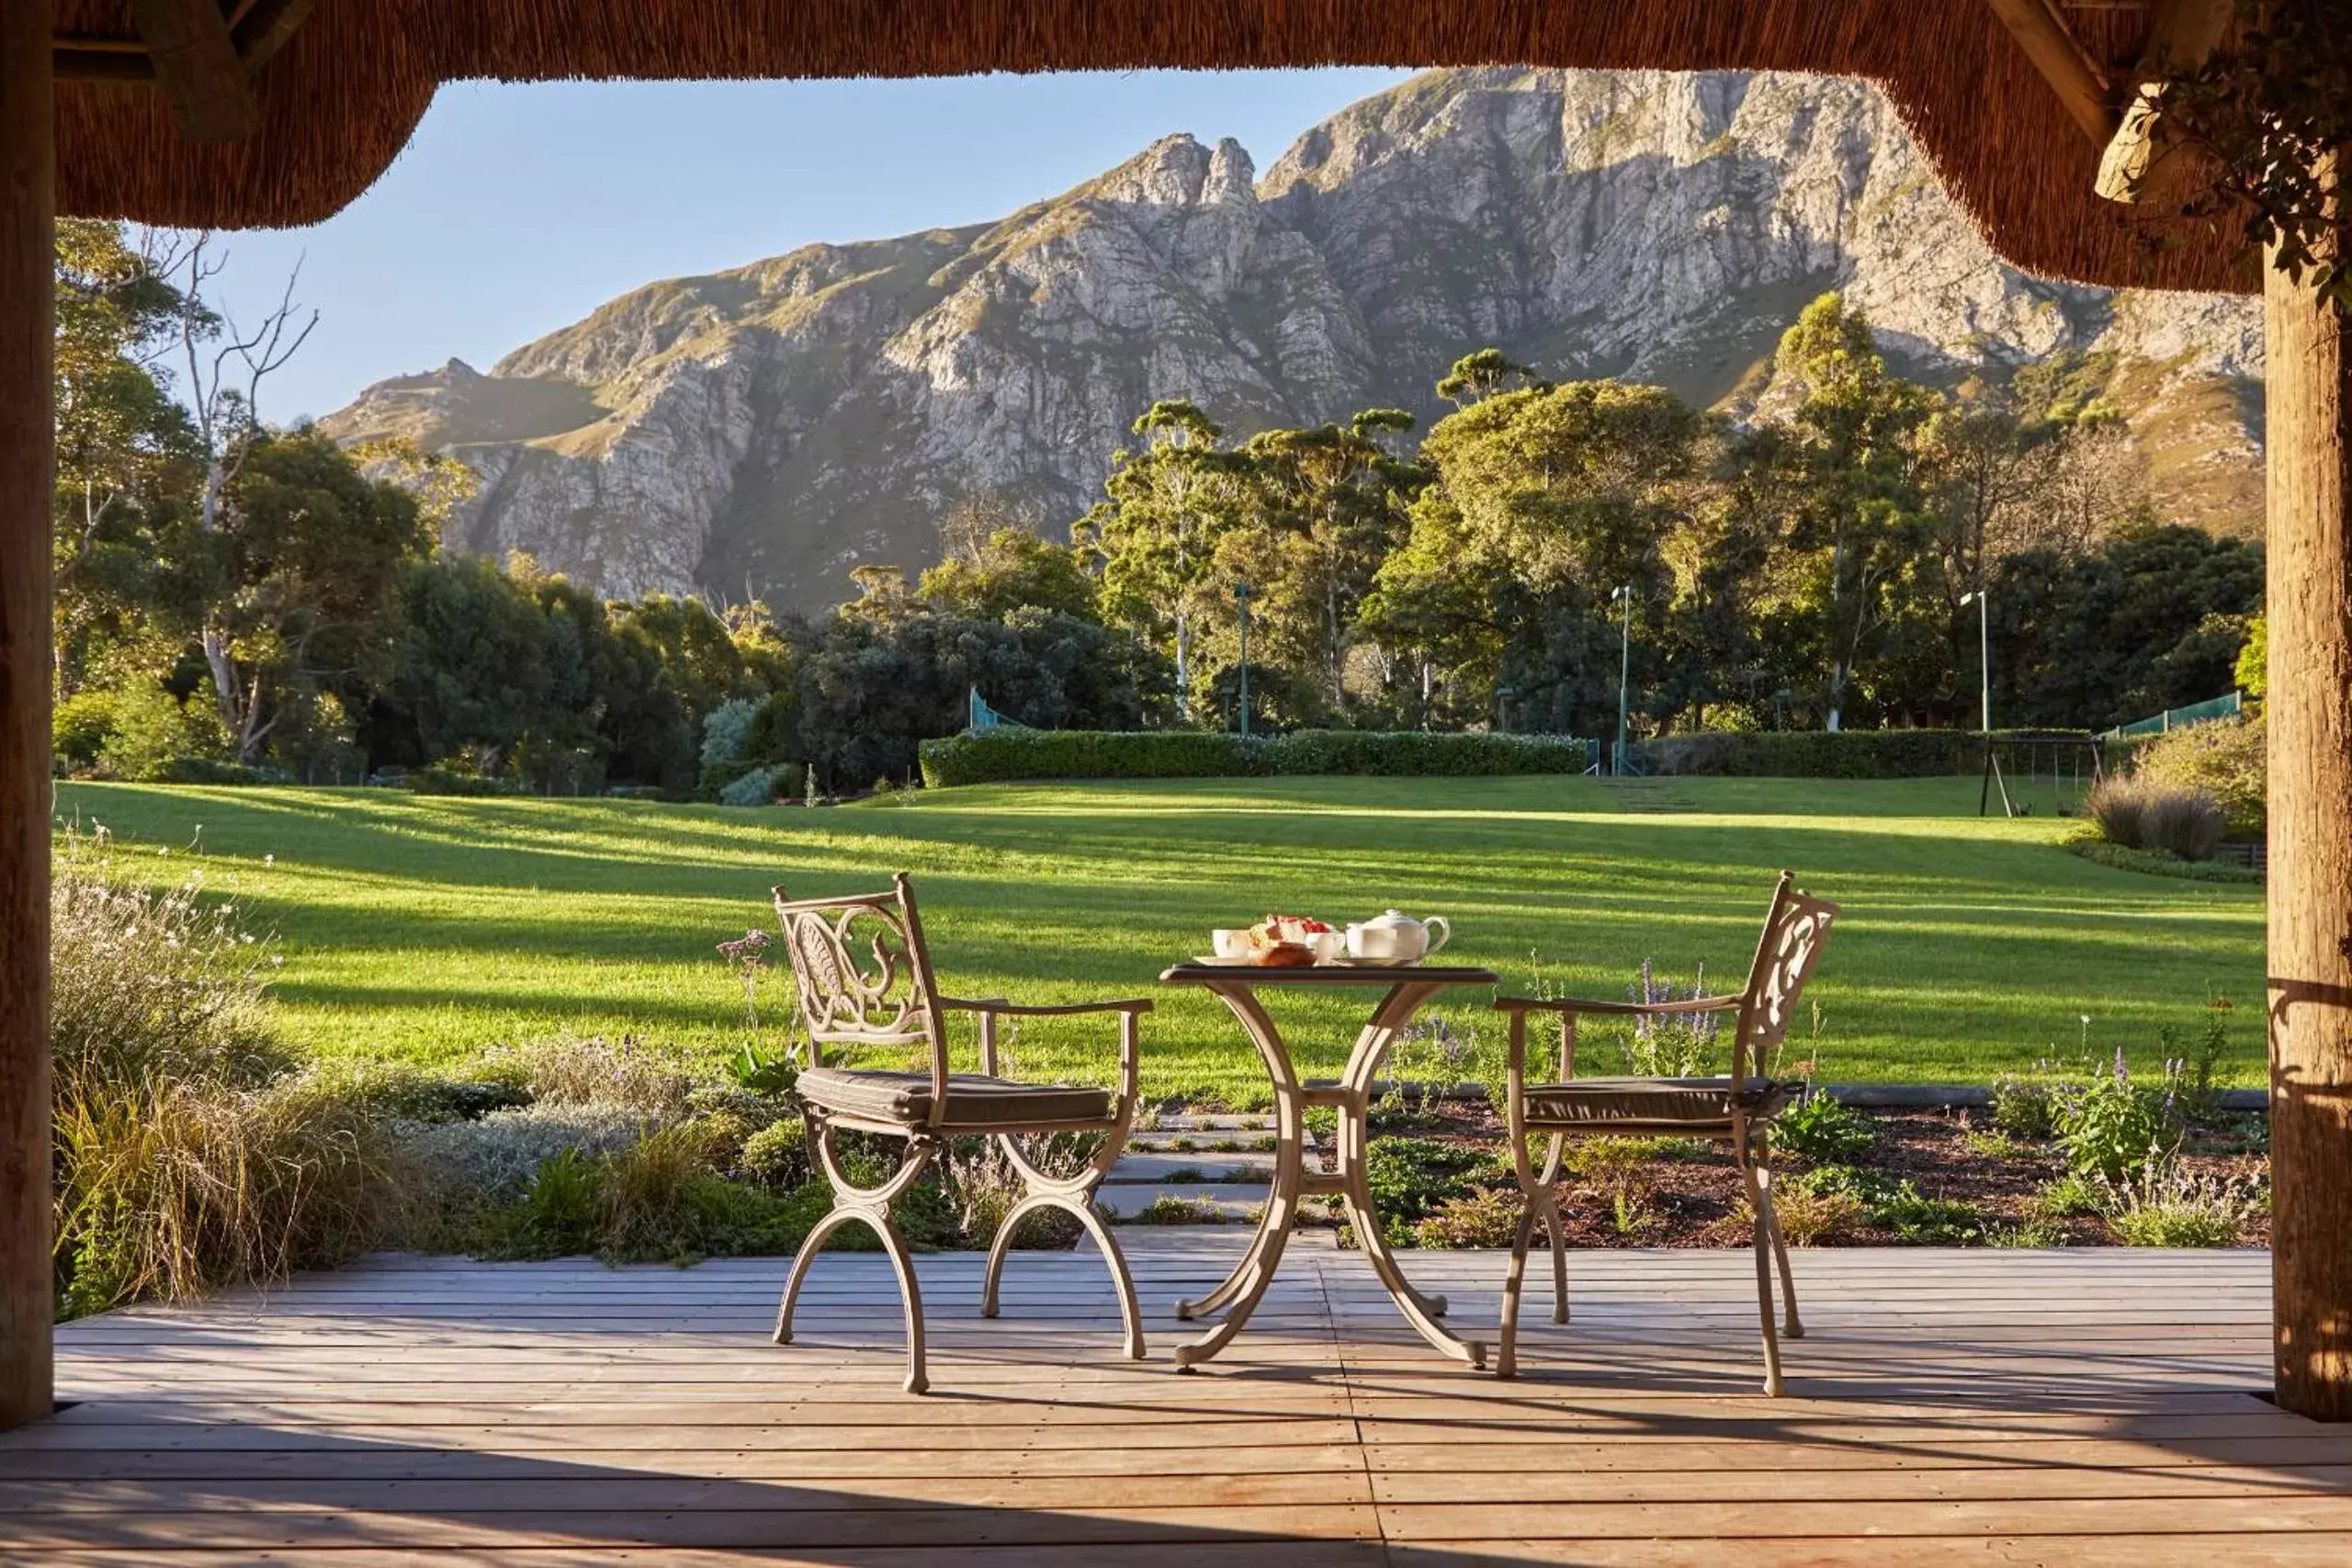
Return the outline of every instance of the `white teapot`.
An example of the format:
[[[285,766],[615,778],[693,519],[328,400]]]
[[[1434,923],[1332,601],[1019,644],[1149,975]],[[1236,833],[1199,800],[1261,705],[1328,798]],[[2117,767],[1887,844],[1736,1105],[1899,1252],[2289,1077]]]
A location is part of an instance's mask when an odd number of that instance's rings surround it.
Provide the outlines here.
[[[1349,957],[1368,962],[1412,963],[1437,953],[1450,938],[1450,924],[1443,916],[1433,916],[1419,921],[1392,908],[1372,920],[1349,925],[1344,935]]]

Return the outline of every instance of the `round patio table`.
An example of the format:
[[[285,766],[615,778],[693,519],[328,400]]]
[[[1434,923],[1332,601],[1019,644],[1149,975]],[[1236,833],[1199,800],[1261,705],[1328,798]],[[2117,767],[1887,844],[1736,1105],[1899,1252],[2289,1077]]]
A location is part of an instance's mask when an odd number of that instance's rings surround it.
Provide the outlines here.
[[[1477,1369],[1485,1366],[1486,1345],[1453,1335],[1443,1325],[1446,1298],[1419,1292],[1407,1280],[1381,1230],[1367,1185],[1365,1159],[1373,1080],[1394,1039],[1430,998],[1449,987],[1496,984],[1498,976],[1484,968],[1425,965],[1382,967],[1331,965],[1287,968],[1180,964],[1162,972],[1162,983],[1202,987],[1218,996],[1234,1013],[1262,1058],[1274,1091],[1276,1123],[1273,1179],[1256,1235],[1230,1276],[1203,1298],[1176,1303],[1177,1316],[1186,1320],[1223,1314],[1204,1337],[1174,1348],[1178,1368],[1186,1371],[1218,1354],[1247,1324],[1280,1263],[1302,1197],[1324,1195],[1340,1198],[1364,1254],[1405,1319],[1434,1348]],[[1358,1035],[1340,1077],[1335,1082],[1301,1080],[1279,1031],[1256,994],[1264,986],[1380,987],[1384,992]],[[1337,1111],[1336,1169],[1306,1171],[1304,1111],[1314,1105]]]

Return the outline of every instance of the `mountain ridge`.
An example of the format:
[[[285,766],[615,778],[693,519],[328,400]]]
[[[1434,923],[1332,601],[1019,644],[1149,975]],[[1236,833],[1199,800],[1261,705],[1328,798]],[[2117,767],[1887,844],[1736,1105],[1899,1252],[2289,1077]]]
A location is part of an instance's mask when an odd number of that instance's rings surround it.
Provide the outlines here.
[[[1233,431],[1319,422],[1375,403],[1442,412],[1429,389],[1453,356],[1490,343],[1556,377],[1622,374],[1739,412],[1758,391],[1780,331],[1814,294],[1837,287],[1870,315],[1892,360],[1947,386],[2067,354],[2107,366],[2106,392],[2131,417],[2166,514],[2240,534],[2259,528],[2259,311],[2231,297],[2114,292],[2030,277],[2001,264],[1937,185],[1886,103],[1864,83],[1761,73],[1488,70],[1429,72],[1311,127],[1261,175],[1240,144],[1171,134],[1096,177],[994,221],[877,240],[813,244],[733,269],[645,285],[476,370],[461,362],[379,383],[322,424],[345,440],[400,434],[458,455],[483,479],[447,543],[493,555],[517,548],[612,595],[702,591],[814,610],[837,600],[858,559],[921,566],[936,556],[935,514],[961,493],[1005,490],[1072,518],[1092,499],[1129,420],[1158,397],[1191,397]]]

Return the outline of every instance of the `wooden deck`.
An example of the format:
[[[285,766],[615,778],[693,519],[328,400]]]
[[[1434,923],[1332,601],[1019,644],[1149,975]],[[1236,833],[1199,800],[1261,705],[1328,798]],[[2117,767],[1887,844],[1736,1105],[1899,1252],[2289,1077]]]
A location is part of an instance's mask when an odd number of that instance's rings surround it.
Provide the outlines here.
[[[766,1342],[781,1260],[609,1270],[587,1261],[504,1267],[394,1258],[197,1309],[129,1311],[62,1329],[60,1389],[78,1404],[45,1425],[0,1438],[0,1562],[396,1562],[446,1550],[456,1562],[1046,1565],[1637,1563],[2352,1563],[2352,1430],[2312,1426],[2266,1403],[2268,1259],[2259,1253],[1819,1251],[1796,1258],[1811,1337],[1788,1348],[1792,1397],[1760,1397],[1747,1253],[1577,1254],[1577,1321],[1556,1328],[1532,1290],[1527,1376],[1509,1385],[1445,1364],[1402,1325],[1360,1258],[1305,1236],[1249,1334],[1199,1375],[1174,1374],[1168,1302],[1212,1283],[1239,1249],[1240,1231],[1129,1232],[1155,1359],[1120,1361],[1111,1291],[1091,1254],[1015,1257],[1001,1320],[977,1319],[978,1257],[925,1257],[934,1395],[900,1395],[899,1314],[880,1258],[841,1255],[820,1264],[794,1348]],[[1463,1325],[1491,1324],[1502,1260],[1495,1254],[1407,1255],[1419,1284],[1452,1292]]]

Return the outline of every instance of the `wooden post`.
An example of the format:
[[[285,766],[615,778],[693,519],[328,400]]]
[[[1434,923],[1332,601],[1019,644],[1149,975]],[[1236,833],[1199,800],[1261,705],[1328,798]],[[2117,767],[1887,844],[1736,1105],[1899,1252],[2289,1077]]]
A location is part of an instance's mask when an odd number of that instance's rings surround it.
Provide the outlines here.
[[[51,0],[6,0],[0,6],[0,1429],[45,1416],[52,1410],[52,1295],[48,995],[51,650],[51,637],[50,521],[52,454],[53,117],[51,74]]]
[[[2352,1420],[2352,321],[2266,260],[2267,471],[2269,1053],[2271,1078],[2275,1357],[2278,1403],[2317,1420]]]

